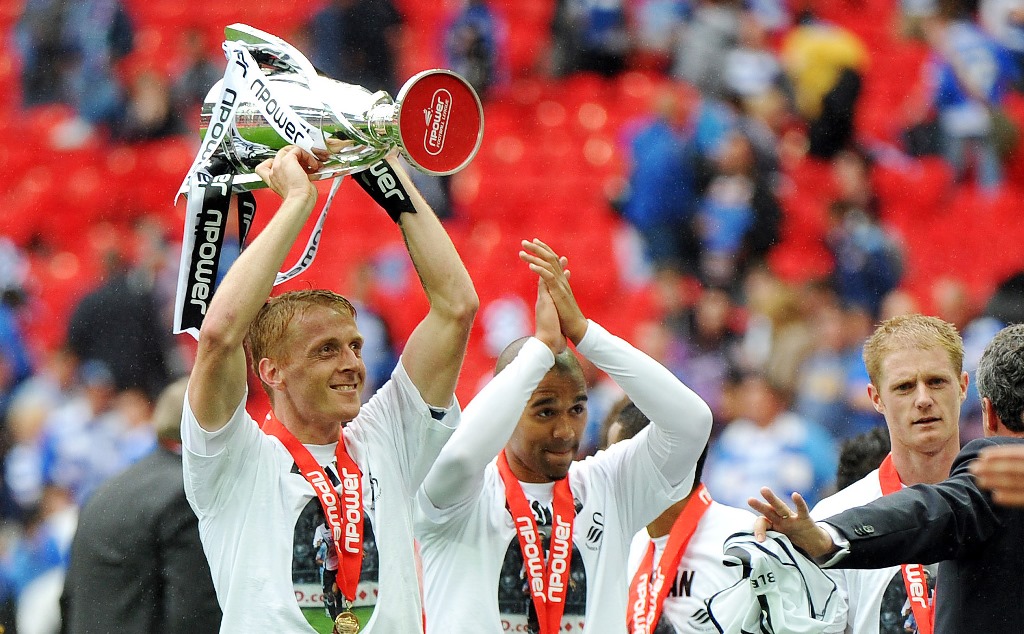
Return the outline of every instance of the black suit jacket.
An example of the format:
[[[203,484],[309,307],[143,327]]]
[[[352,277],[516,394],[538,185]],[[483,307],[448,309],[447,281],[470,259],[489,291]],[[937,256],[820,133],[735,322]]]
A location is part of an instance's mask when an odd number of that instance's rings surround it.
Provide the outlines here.
[[[159,447],[151,454],[105,484],[92,495],[82,510],[72,548],[62,603],[63,631],[72,634],[127,634],[178,633],[201,634],[218,632],[221,619],[208,564],[201,546],[197,518],[185,499],[181,456]]]
[[[983,447],[1000,444],[1024,444],[1022,439],[996,437],[971,441],[955,458],[949,479],[934,485],[916,485],[826,519],[850,541],[850,553],[833,567],[866,569],[886,567],[906,563],[926,564],[940,562],[936,590],[935,634],[1019,634],[1024,631],[1024,511],[994,504],[989,493],[979,489],[966,468]]]

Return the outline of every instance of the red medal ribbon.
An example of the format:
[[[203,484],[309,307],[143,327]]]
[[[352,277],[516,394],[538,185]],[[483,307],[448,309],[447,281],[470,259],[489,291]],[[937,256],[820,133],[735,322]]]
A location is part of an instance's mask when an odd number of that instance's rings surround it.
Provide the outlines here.
[[[361,471],[347,451],[341,427],[335,454],[340,485],[340,498],[323,468],[304,445],[277,419],[273,412],[269,412],[262,426],[264,432],[279,439],[291,455],[303,476],[309,483],[318,497],[333,538],[339,561],[337,584],[349,603],[355,601],[363,557],[363,516]]]
[[[512,472],[504,452],[499,453],[497,464],[499,473],[505,485],[507,505],[512,516],[524,560],[531,595],[538,617],[541,634],[557,634],[561,629],[561,623],[568,588],[572,550],[572,536],[575,513],[574,501],[567,477],[555,482],[553,502],[552,529],[547,566],[537,524],[519,481]]]
[[[712,498],[704,485],[700,484],[694,492],[673,524],[663,553],[656,568],[652,572],[655,544],[651,541],[644,559],[641,564],[630,585],[627,613],[627,627],[630,634],[650,634],[659,621],[663,606],[671,585],[666,582],[666,572],[675,575],[683,555],[701,519],[711,504]]]
[[[934,625],[934,614],[935,610],[934,597],[930,601],[927,580],[924,568],[921,564],[903,564],[901,568],[906,590],[918,628],[919,634],[932,634]],[[901,480],[892,461],[891,452],[883,461],[879,468],[879,480],[883,495],[888,495],[900,490],[902,486]]]

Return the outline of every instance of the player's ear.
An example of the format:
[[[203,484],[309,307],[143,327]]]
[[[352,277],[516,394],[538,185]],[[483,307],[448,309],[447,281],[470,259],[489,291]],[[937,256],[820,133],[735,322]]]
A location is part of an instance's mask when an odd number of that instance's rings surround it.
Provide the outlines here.
[[[264,383],[272,388],[278,388],[281,384],[281,373],[277,364],[269,358],[265,357],[258,362],[258,369],[260,378]]]

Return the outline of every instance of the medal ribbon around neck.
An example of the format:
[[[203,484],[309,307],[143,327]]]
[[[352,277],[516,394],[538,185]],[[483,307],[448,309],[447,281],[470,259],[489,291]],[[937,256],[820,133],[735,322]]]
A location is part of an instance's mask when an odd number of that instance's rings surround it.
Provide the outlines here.
[[[671,584],[666,583],[667,577],[666,573],[674,576],[684,553],[701,519],[711,504],[712,498],[704,485],[700,484],[693,493],[682,511],[673,524],[663,553],[656,568],[652,566],[656,546],[651,540],[646,554],[630,585],[627,613],[627,627],[630,634],[650,634],[657,625]]]
[[[264,432],[279,439],[291,455],[303,476],[310,484],[318,497],[333,538],[339,561],[337,583],[348,602],[355,602],[363,557],[363,516],[361,472],[358,466],[348,453],[341,428],[335,453],[339,478],[341,482],[340,499],[324,469],[301,442],[270,411],[261,427]]]
[[[554,483],[552,527],[548,561],[546,567],[541,537],[532,511],[518,479],[512,472],[503,450],[497,460],[498,469],[505,486],[507,504],[513,520],[523,556],[531,595],[538,617],[541,634],[555,634],[560,632],[570,576],[570,567],[573,544],[572,535],[575,516],[575,506],[567,476]]]
[[[918,628],[919,634],[932,634],[934,625],[934,614],[935,610],[934,597],[929,602],[927,579],[924,568],[921,564],[903,564],[901,569],[907,594]],[[878,469],[880,485],[883,495],[888,495],[902,489],[902,482],[894,465],[891,453],[886,456]]]

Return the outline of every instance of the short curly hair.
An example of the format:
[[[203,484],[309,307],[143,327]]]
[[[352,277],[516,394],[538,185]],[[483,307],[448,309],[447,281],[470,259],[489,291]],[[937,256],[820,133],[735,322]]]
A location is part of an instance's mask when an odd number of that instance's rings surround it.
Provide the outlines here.
[[[976,374],[977,388],[981,397],[989,399],[996,414],[1005,426],[1013,432],[1024,432],[1024,323],[1005,327],[987,345],[979,363]]]
[[[841,443],[837,472],[836,489],[841,490],[864,477],[879,466],[891,449],[891,441],[887,425],[878,425],[870,430],[847,439]]]

